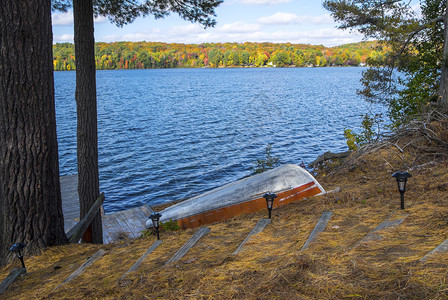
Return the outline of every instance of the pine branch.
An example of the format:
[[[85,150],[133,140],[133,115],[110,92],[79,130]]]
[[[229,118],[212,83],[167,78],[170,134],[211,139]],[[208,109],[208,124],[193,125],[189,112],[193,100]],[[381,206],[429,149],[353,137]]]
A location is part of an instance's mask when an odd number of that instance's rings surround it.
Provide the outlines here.
[[[403,54],[403,53],[409,44],[410,42],[418,33],[427,28],[434,23],[443,22],[446,16],[446,12],[445,14],[436,18],[435,18],[424,24],[419,26],[417,29],[412,32],[411,33],[405,43],[402,47],[400,51],[396,56]]]

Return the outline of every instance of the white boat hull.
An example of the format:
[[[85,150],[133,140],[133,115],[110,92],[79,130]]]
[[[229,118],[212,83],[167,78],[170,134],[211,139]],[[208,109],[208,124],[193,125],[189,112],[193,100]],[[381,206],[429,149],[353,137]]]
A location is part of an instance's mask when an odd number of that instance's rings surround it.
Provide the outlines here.
[[[274,208],[285,205],[298,200],[320,194],[326,192],[312,175],[304,169],[296,165],[290,164],[286,164],[274,169],[228,184],[192,198],[186,200],[169,207],[161,211],[161,222],[172,220],[176,220],[181,228],[191,228],[224,220],[245,213],[252,213],[266,208],[266,201],[262,196],[268,192],[278,194],[274,202]],[[148,228],[152,227],[152,223],[149,219],[146,224]]]

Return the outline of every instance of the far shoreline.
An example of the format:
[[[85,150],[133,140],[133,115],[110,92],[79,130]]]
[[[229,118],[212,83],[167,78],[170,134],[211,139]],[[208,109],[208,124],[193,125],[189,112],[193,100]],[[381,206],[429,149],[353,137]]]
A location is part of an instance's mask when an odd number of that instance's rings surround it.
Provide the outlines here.
[[[367,65],[365,66],[357,65],[359,66],[346,65],[344,66],[314,66],[310,67],[302,66],[292,66],[282,67],[264,66],[260,67],[252,66],[239,66],[217,67],[189,67],[167,68],[157,68],[135,69],[96,69],[96,71],[121,71],[142,70],[173,70],[177,69],[179,70],[186,69],[184,70],[197,69],[287,69],[291,68],[304,69],[311,68],[309,69],[318,68],[367,68],[372,67]],[[76,71],[76,69],[71,70],[54,70],[54,72],[69,72]]]

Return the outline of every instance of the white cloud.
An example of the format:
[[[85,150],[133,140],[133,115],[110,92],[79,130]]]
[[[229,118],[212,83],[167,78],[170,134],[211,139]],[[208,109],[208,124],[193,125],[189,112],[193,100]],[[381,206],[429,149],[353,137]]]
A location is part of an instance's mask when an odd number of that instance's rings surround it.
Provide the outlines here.
[[[55,26],[73,26],[74,22],[73,13],[71,10],[66,11],[65,13],[61,12],[53,13],[52,16],[52,25]],[[95,24],[104,23],[108,21],[106,17],[102,16],[99,16],[94,19]]]
[[[73,34],[64,34],[62,35],[57,35],[53,36],[53,41],[56,42],[69,42],[73,43],[74,38]]]
[[[263,17],[258,20],[259,23],[267,25],[277,25],[295,23],[299,23],[300,21],[299,17],[297,15],[290,13],[286,13],[278,12],[273,15],[267,17]]]
[[[270,5],[274,5],[286,3],[291,2],[291,0],[241,0],[241,3],[251,5],[255,4],[256,5],[266,5],[266,4]]]
[[[290,13],[277,12],[273,15],[266,17],[259,18],[258,22],[265,25],[275,25],[298,24],[309,23],[316,24],[330,24],[334,22],[330,15],[327,14],[318,16],[298,16],[294,14]]]
[[[73,15],[72,11],[69,11],[65,13],[53,13],[52,16],[52,24],[58,26],[56,25],[63,26],[68,26],[73,25]]]
[[[325,28],[321,29],[308,31],[279,31],[268,34],[267,39],[273,42],[283,42],[300,43],[316,45],[322,44],[326,46],[333,46],[350,43],[353,43],[361,41],[363,37],[362,35],[336,29],[337,28]]]
[[[140,41],[150,41],[154,38],[159,38],[159,34],[149,33],[130,33],[121,36],[120,39],[116,39],[112,38],[111,41],[131,41],[135,42]]]
[[[299,43],[317,45],[322,44],[326,46],[332,46],[362,41],[362,35],[336,29],[337,28],[324,28],[324,29],[304,31],[291,31],[281,30],[273,32],[259,31],[243,34],[230,34],[224,35],[212,34],[208,37],[212,39],[207,41],[216,42],[225,41],[234,42],[263,42],[267,41],[272,42],[283,43],[287,42],[294,43]]]
[[[419,3],[417,3],[411,6],[412,9],[415,13],[418,18],[422,17],[422,12],[421,7]]]
[[[217,26],[216,31],[224,33],[249,33],[260,30],[260,26],[256,24],[247,24],[243,22],[236,22],[234,23],[226,24],[218,27]]]
[[[156,29],[158,30],[153,30],[150,32],[141,32],[129,33],[121,35],[108,35],[100,37],[95,37],[96,42],[97,41],[105,42],[124,41],[130,41],[134,42],[143,41],[163,41],[163,39],[164,35],[160,33],[160,30]]]
[[[95,18],[94,21],[96,24],[103,23],[107,22],[109,20],[105,17],[103,16],[99,16]]]
[[[190,27],[188,26],[180,26],[168,31],[168,33],[155,30],[151,32],[139,32],[130,34],[105,36],[96,38],[97,41],[103,41],[107,42],[116,41],[148,41],[174,43],[201,43],[210,42],[214,43],[233,42],[243,43],[244,42],[266,42],[283,43],[287,42],[316,45],[322,44],[326,46],[333,46],[361,41],[363,36],[352,32],[339,30],[335,28],[326,28],[306,31],[294,30],[290,31],[282,30],[271,32],[263,30],[246,31],[230,30],[226,31],[219,28],[203,30],[193,30],[189,31],[181,27]]]
[[[333,18],[328,14],[323,14],[325,15],[315,16],[304,16],[300,17],[303,21],[304,23],[321,24],[333,24],[334,22]]]
[[[121,38],[123,37],[119,35],[104,35],[106,36],[99,37],[95,37],[95,42],[108,42],[119,41],[123,41],[125,40]]]
[[[169,35],[178,35],[180,36],[190,34],[198,34],[203,32],[204,30],[202,26],[198,24],[187,24],[189,25],[181,26],[177,26],[171,27],[169,31],[168,32]]]

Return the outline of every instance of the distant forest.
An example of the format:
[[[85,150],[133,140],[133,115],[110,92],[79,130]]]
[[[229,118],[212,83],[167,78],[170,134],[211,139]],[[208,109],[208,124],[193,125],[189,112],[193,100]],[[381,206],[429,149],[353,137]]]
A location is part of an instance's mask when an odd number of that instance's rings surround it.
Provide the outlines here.
[[[381,47],[375,42],[363,42],[333,47],[316,46],[303,44],[277,43],[220,43],[184,44],[149,42],[115,42],[111,43],[97,42],[95,51],[96,67],[99,70],[126,69],[182,68],[217,67],[312,67],[339,66],[361,66],[368,65],[370,61],[380,60],[388,53],[388,49]],[[70,43],[58,43],[53,45],[54,71],[75,70],[74,45]]]

